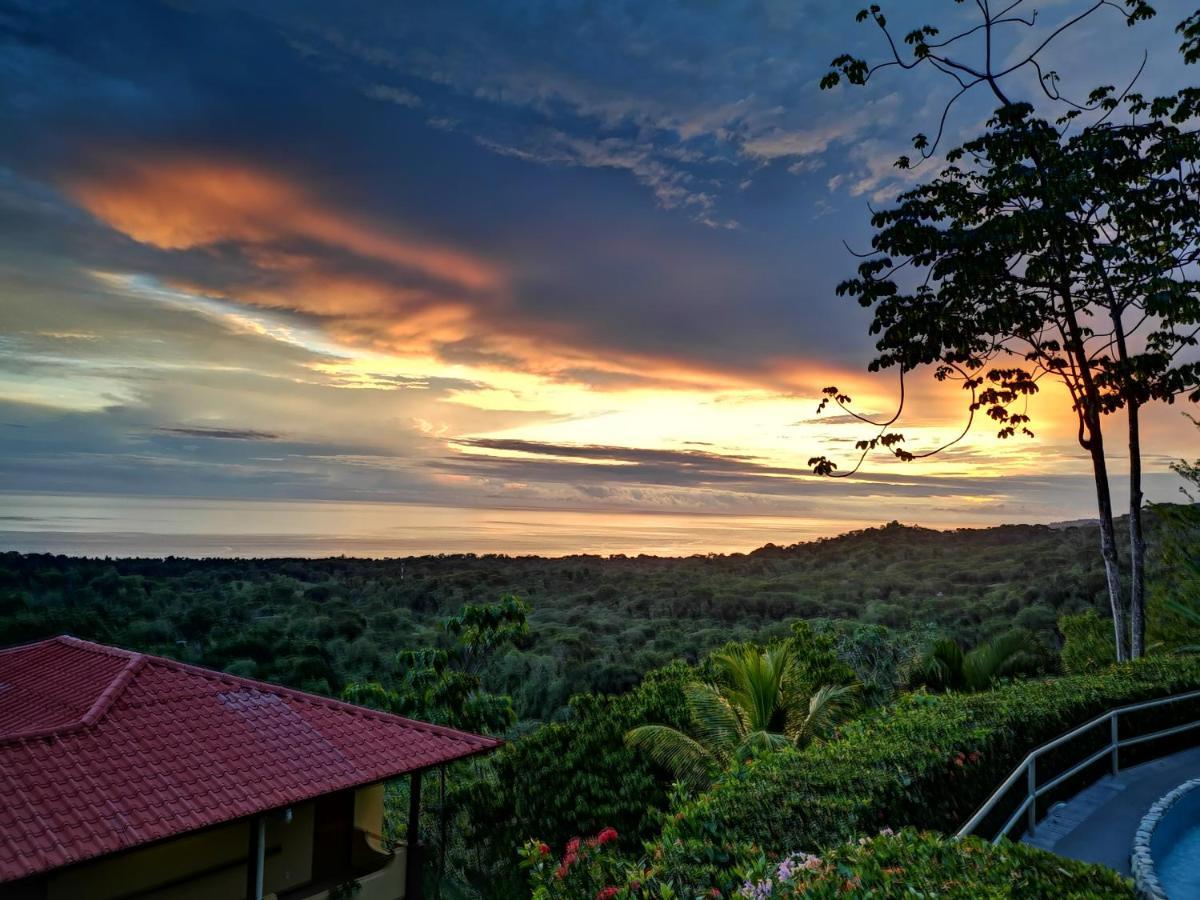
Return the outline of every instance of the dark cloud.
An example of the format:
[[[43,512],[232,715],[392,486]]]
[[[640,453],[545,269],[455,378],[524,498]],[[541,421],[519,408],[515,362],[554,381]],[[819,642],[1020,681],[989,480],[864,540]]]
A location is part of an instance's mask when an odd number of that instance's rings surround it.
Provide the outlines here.
[[[564,444],[514,439],[466,439],[452,442],[455,446],[524,456],[467,454],[430,461],[430,467],[483,477],[499,477],[531,482],[558,482],[574,484],[638,484],[693,488],[714,487],[779,497],[849,497],[885,494],[892,497],[921,498],[999,492],[1021,494],[1032,491],[1055,490],[1068,483],[1086,484],[1086,476],[1055,477],[1018,476],[986,479],[972,473],[924,475],[892,471],[886,473],[867,471],[845,480],[815,477],[807,468],[771,465],[752,455],[719,453],[701,450],[675,450],[597,445]]]
[[[649,449],[594,445],[572,445],[513,439],[468,439],[456,441],[457,445],[483,449],[520,452],[529,454],[639,463],[666,463],[682,466],[723,466],[727,465],[741,467],[755,458],[742,455],[724,455],[700,451],[684,451]]]
[[[830,415],[820,416],[798,420],[790,424],[794,426],[821,425],[830,425],[853,424],[861,425],[865,424],[862,419],[854,415],[848,414],[832,414]],[[872,418],[874,414],[868,413],[862,414],[867,418]]]
[[[280,437],[277,433],[245,428],[211,427],[195,426],[176,426],[174,427],[159,427],[157,431],[164,434],[176,436],[215,439],[247,441],[277,441]]]

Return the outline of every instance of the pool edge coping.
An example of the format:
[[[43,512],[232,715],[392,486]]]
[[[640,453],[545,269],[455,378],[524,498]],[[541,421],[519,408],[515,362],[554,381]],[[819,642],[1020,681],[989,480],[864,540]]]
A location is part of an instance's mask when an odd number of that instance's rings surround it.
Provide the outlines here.
[[[1155,802],[1140,822],[1134,837],[1131,852],[1131,870],[1138,895],[1149,900],[1169,900],[1158,878],[1151,850],[1151,842],[1154,831],[1175,803],[1191,792],[1200,788],[1200,776],[1184,782]]]

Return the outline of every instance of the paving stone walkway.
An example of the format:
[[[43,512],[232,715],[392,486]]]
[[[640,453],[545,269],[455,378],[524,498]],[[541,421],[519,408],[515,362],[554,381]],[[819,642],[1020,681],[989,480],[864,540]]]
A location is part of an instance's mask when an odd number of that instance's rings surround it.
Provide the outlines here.
[[[1184,781],[1200,776],[1200,746],[1122,771],[1116,776],[1107,776],[1084,790],[1068,801],[1053,808],[1039,824],[1034,834],[1024,838],[1024,842],[1066,857],[1106,865],[1125,875],[1130,875],[1129,855],[1134,834],[1141,819],[1153,803]]]

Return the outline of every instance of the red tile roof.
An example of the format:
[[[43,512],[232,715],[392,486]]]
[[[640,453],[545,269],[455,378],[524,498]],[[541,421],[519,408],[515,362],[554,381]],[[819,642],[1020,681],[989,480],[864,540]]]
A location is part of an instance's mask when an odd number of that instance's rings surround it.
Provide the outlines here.
[[[64,636],[0,651],[0,883],[193,830],[285,806],[334,791],[364,785],[493,749],[499,741],[156,657]]]

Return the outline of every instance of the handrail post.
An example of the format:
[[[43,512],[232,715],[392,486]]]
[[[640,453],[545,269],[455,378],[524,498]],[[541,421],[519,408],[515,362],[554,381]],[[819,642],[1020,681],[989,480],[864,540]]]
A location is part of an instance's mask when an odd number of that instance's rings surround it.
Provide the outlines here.
[[[1036,756],[1030,760],[1027,772],[1027,788],[1029,805],[1027,811],[1027,829],[1030,836],[1034,834],[1036,828],[1037,816],[1036,808],[1037,804],[1036,785],[1036,763],[1037,759]]]
[[[1111,771],[1114,776],[1118,774],[1119,770],[1119,726],[1118,724],[1119,712],[1114,710],[1110,715],[1111,731]]]

